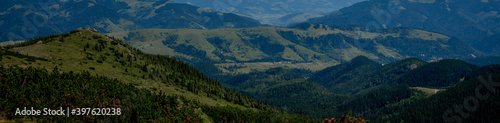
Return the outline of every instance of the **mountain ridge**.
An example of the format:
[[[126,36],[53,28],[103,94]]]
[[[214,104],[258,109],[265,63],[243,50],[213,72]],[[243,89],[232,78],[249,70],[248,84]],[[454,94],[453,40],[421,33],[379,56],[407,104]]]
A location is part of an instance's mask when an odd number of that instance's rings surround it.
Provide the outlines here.
[[[282,27],[291,24],[305,21],[309,18],[315,17],[319,17],[326,14],[328,12],[335,11],[342,8],[358,2],[365,1],[363,0],[335,0],[337,1],[319,0],[314,1],[300,0],[289,1],[269,0],[266,1],[262,0],[247,1],[239,0],[234,1],[218,0],[207,0],[203,1],[189,0],[173,0],[171,1],[182,3],[186,3],[198,6],[205,8],[223,12],[229,12],[254,18],[264,24],[267,24],[273,26],[278,26]]]
[[[500,1],[496,0],[483,1],[475,0],[477,1],[457,0],[452,1],[444,0],[371,0],[358,3],[322,17],[311,19],[308,22],[319,23],[323,23],[329,25],[355,25],[368,27],[378,29],[404,27],[408,27],[436,32],[456,37],[468,44],[473,44],[476,48],[488,54],[494,53],[489,50],[495,50],[495,48],[479,45],[490,41],[482,41],[480,37],[488,37],[494,35],[498,35],[500,26],[499,24],[500,20],[498,12],[500,7]]]
[[[10,41],[27,40],[41,36],[64,33],[82,27],[94,28],[101,32],[116,32],[152,28],[192,28],[203,29],[226,28],[232,28],[253,27],[262,26],[259,22],[250,18],[240,16],[230,13],[222,13],[206,9],[202,9],[192,5],[175,3],[166,0],[156,1],[142,1],[134,0],[130,1],[120,0],[74,1],[57,0],[37,3],[22,0],[2,5],[3,10],[0,13],[0,26],[2,26],[0,37],[0,41]]]

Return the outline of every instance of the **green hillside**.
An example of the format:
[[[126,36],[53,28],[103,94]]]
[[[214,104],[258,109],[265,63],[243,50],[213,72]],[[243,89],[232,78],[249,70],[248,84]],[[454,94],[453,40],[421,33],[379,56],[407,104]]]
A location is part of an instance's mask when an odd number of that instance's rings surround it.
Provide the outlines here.
[[[276,67],[298,68],[316,71],[350,60],[355,57],[361,55],[380,63],[388,63],[409,57],[416,57],[427,61],[445,58],[468,58],[471,54],[475,52],[471,47],[454,38],[439,34],[408,28],[403,28],[388,30],[384,30],[380,32],[365,31],[366,35],[362,37],[357,36],[358,31],[353,31],[359,27],[332,27],[320,24],[304,24],[294,28],[281,28],[265,27],[234,29],[221,29],[207,30],[185,29],[152,29],[108,34],[121,40],[122,39],[133,46],[147,53],[169,55],[187,61],[192,64],[196,64],[201,61],[211,61],[222,71],[229,74],[248,73],[254,70],[264,70]]]
[[[349,96],[335,94],[330,91],[321,85],[313,81],[304,78],[298,74],[291,71],[291,70],[280,68],[274,68],[261,72],[252,72],[248,74],[244,74],[238,75],[224,82],[230,87],[235,89],[252,97],[257,100],[264,101],[271,106],[279,108],[291,112],[305,114],[317,118],[326,118],[332,116],[336,111],[327,108],[333,105],[337,105],[350,98]]]
[[[186,90],[190,90],[185,95],[191,95],[192,98],[198,98],[197,93],[203,94],[208,97],[212,96],[217,97],[226,97],[224,93],[230,93],[230,90],[220,87],[219,83],[210,79],[192,67],[176,59],[165,56],[145,54],[138,50],[133,48],[119,40],[117,40],[89,29],[81,29],[67,34],[48,36],[35,40],[13,47],[9,47],[4,51],[7,55],[3,56],[2,65],[6,67],[13,66],[28,67],[28,66],[49,68],[49,70],[57,66],[60,70],[65,72],[74,71],[88,71],[92,74],[97,74],[120,80],[128,83],[137,84],[142,88],[157,88],[175,94],[183,94],[182,92],[175,89],[177,87]],[[13,54],[21,54],[45,59],[47,60],[34,60],[9,56],[8,53]],[[204,98],[209,102],[213,102],[212,106],[217,104],[214,99]],[[218,94],[214,93],[210,94],[210,91],[220,93]]]
[[[495,114],[498,114],[500,109],[498,108],[500,104],[498,101],[499,97],[495,90],[498,89],[498,82],[500,78],[499,68],[494,73],[478,76],[445,91],[434,95],[429,98],[424,99],[413,105],[403,110],[394,117],[387,118],[397,122],[403,119],[406,121],[433,122],[499,122],[500,120]],[[487,90],[486,88],[494,89],[492,90]],[[490,83],[486,85],[483,83]]]
[[[333,66],[317,72],[312,76],[311,75],[311,79],[327,87],[336,93],[343,93],[341,94],[353,93],[351,89],[347,89],[348,84],[349,85],[353,85],[353,83],[348,83],[347,79],[348,80],[351,80],[359,76],[355,76],[358,75],[365,73],[368,70],[372,70],[376,69],[381,66],[381,65],[363,56],[360,56],[355,58],[348,62],[339,65]]]
[[[44,69],[31,67],[24,69],[19,67],[13,68],[5,68],[1,67],[1,73],[0,85],[3,89],[0,92],[4,97],[0,98],[0,111],[6,118],[21,121],[21,119],[43,122],[47,121],[56,122],[100,122],[104,121],[111,122],[145,122],[149,121],[166,122],[181,122],[187,120],[191,122],[202,121],[202,112],[199,112],[199,106],[198,102],[190,101],[178,96],[167,96],[163,93],[153,94],[145,89],[140,89],[135,87],[131,84],[126,84],[115,79],[110,79],[103,76],[93,76],[88,72],[84,72],[77,74],[71,72],[61,73],[56,69],[52,72],[48,72]],[[113,116],[101,116],[97,115],[91,116],[74,116],[70,117],[62,116],[53,117],[45,116],[24,116],[14,115],[15,110],[21,107],[27,107],[37,109],[47,108],[56,109],[60,107],[68,107],[75,108],[79,107],[106,108],[115,108],[112,112]]]
[[[342,104],[330,107],[331,108],[335,109],[337,114],[345,114],[351,112],[355,116],[361,117],[375,121],[383,121],[382,118],[390,116],[410,105],[415,104],[415,102],[426,97],[432,94],[426,94],[419,90],[413,89],[406,85],[397,85],[395,86],[387,87],[373,90],[364,95],[358,96],[351,99]]]
[[[357,57],[351,61],[335,66],[330,67],[318,72],[314,73],[310,79],[314,80],[323,85],[332,91],[336,93],[354,95],[359,94],[363,94],[371,90],[387,86],[391,86],[395,84],[395,81],[405,73],[426,64],[426,62],[414,58],[410,58],[395,62],[382,66],[372,61],[365,57]]]
[[[237,75],[223,82],[228,86],[253,97],[258,100],[267,102],[269,105],[286,110],[311,115],[309,116],[323,118],[329,116],[339,116],[343,114],[348,114],[375,122],[396,121],[400,122],[400,119],[393,119],[410,107],[418,105],[436,105],[433,103],[422,103],[429,98],[433,98],[435,94],[445,93],[451,89],[460,88],[461,84],[468,83],[470,79],[500,71],[498,65],[490,65],[479,68],[474,65],[459,60],[447,59],[430,63],[414,58],[409,58],[388,64],[383,66],[372,61],[365,57],[361,56],[355,58],[351,61],[327,68],[321,71],[316,72],[309,78],[305,78],[289,69],[279,68],[275,68],[264,71]],[[415,119],[401,118],[405,121],[412,121],[422,119],[426,119],[427,112],[419,112],[418,117],[411,117]],[[405,79],[411,76],[417,76],[422,79]],[[401,83],[400,80],[415,80],[409,83]],[[436,86],[432,84],[449,83],[442,86]],[[420,85],[416,82],[424,82]]]
[[[463,61],[451,59],[446,59],[436,62],[427,64],[417,68],[416,69],[405,74],[396,81],[400,84],[407,84],[411,86],[432,87],[445,87],[453,85],[463,80],[465,76],[471,73],[479,67]]]
[[[12,109],[21,105],[37,107],[47,106],[52,107],[66,107],[70,104],[77,107],[88,106],[110,106],[101,103],[111,104],[111,101],[124,100],[130,94],[131,98],[139,94],[145,95],[144,102],[134,103],[136,110],[132,107],[129,121],[143,121],[168,120],[160,110],[167,106],[173,111],[175,107],[186,106],[186,111],[175,115],[174,120],[181,121],[185,118],[190,119],[191,115],[196,121],[213,122],[221,116],[230,116],[229,122],[247,118],[247,121],[278,121],[295,119],[302,121],[311,119],[298,115],[287,114],[273,109],[266,105],[231,89],[222,87],[220,83],[205,76],[192,67],[176,59],[167,56],[146,54],[121,41],[99,33],[90,29],[79,29],[66,34],[46,36],[20,44],[8,46],[0,51],[0,64],[3,68],[1,74],[2,78],[1,87],[12,89],[2,90],[0,94],[7,96],[0,98],[0,102],[8,106],[1,109],[0,117],[6,117],[10,120],[23,120],[23,117],[13,116]],[[105,119],[98,117],[87,118],[81,117],[62,118],[58,117],[25,117],[32,120],[65,121],[100,121]],[[89,97],[89,99],[101,99],[99,105],[95,103],[56,101],[56,97],[67,99]],[[228,107],[232,111],[246,112],[246,115],[229,115],[216,113],[221,111],[225,112]],[[90,90],[78,90],[82,87],[89,87]],[[56,90],[63,87],[67,88],[67,91]],[[123,121],[117,117],[110,120]],[[263,112],[273,115],[258,114]],[[115,97],[121,95],[126,97]],[[70,96],[67,94],[76,94]],[[121,103],[125,106],[129,105]]]

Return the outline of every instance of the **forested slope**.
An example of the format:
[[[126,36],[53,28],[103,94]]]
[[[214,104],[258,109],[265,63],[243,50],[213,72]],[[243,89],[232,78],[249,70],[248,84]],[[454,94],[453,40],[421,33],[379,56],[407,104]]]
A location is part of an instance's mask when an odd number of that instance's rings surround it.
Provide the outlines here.
[[[0,102],[6,106],[1,109],[0,118],[5,117],[9,120],[46,121],[73,121],[77,122],[84,121],[138,121],[142,122],[159,121],[193,121],[214,122],[224,115],[227,121],[238,121],[242,119],[249,121],[282,121],[295,119],[304,122],[314,120],[305,116],[286,113],[272,108],[238,92],[221,86],[219,82],[205,76],[192,67],[183,62],[167,56],[146,54],[120,41],[102,34],[90,29],[79,29],[66,34],[46,36],[15,45],[8,46],[0,51],[0,64],[3,68],[1,74],[1,87],[8,89],[1,91],[0,95],[3,95]],[[129,115],[124,118],[117,116],[112,118],[95,116],[83,117],[45,117],[29,116],[25,118],[18,116],[13,116],[12,110],[20,106],[47,107],[119,107],[123,110],[129,110]],[[247,115],[219,114],[222,112],[245,112]]]

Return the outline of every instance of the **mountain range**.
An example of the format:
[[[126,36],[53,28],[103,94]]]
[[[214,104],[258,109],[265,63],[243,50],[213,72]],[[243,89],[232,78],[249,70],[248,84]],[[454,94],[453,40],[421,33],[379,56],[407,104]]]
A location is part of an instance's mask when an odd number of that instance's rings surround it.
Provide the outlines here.
[[[499,55],[496,52],[498,41],[494,37],[500,33],[500,13],[500,0],[436,0],[371,0],[358,3],[327,15],[323,17],[313,18],[308,22],[317,23],[321,23],[329,25],[356,25],[365,27],[382,29],[385,28],[408,27],[441,33],[449,36],[456,37],[465,42],[472,45],[477,49],[483,51],[487,54]]]
[[[305,21],[310,18],[322,16],[330,12],[335,11],[359,2],[363,1],[365,0],[316,0],[312,1],[308,0],[289,0],[287,1],[273,0],[208,0],[198,1],[200,0],[171,0],[174,2],[191,4],[203,8],[224,12],[229,12],[253,18],[259,21],[264,24],[268,24],[274,26],[288,26],[288,25]]]
[[[499,114],[497,88],[500,80],[499,21],[500,0],[478,0],[474,1],[458,0],[351,0],[329,1],[322,0],[252,1],[230,0],[186,1],[150,0],[59,0],[37,1],[18,0],[14,1],[0,1],[0,99],[0,122],[228,122],[331,122],[336,117],[342,122],[364,123],[369,122],[500,122],[494,114]],[[22,116],[13,114],[19,107],[48,108],[80,108],[85,107],[118,109],[122,116],[74,116],[70,117]],[[317,17],[301,23],[297,23],[312,17]],[[272,27],[289,25],[288,27]]]
[[[15,2],[9,1],[3,1],[0,6],[0,41],[10,41],[25,40],[47,35],[58,34],[84,27],[94,28],[101,32],[116,32],[152,28],[190,28],[203,29],[226,28],[236,28],[261,26],[260,22],[247,17],[240,16],[230,13],[223,13],[186,4],[181,4],[163,0],[158,1],[136,0],[95,0],[91,1],[61,0],[52,0],[44,2],[35,2],[24,0],[19,0]]]

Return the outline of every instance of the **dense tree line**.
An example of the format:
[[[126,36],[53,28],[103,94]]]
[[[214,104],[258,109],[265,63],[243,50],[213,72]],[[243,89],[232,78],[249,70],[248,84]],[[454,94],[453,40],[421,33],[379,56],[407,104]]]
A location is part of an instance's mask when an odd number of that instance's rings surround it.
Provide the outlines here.
[[[406,121],[433,122],[500,122],[500,120],[497,116],[500,112],[500,104],[499,102],[500,96],[494,91],[498,89],[498,83],[500,80],[500,74],[497,69],[493,74],[487,74],[473,78],[443,92],[434,95],[429,98],[423,99],[407,108],[403,110],[395,116],[384,120],[392,120],[403,119]]]
[[[154,94],[144,89],[139,89],[130,84],[125,84],[115,79],[110,79],[106,77],[90,75],[88,72],[76,73],[71,72],[67,73],[62,73],[56,68],[51,72],[41,68],[6,68],[0,67],[0,87],[5,88],[0,90],[0,110],[5,114],[8,119],[21,119],[25,116],[14,115],[17,108],[28,107],[32,107],[35,109],[49,108],[54,109],[70,107],[70,110],[74,108],[120,108],[122,113],[120,116],[72,116],[68,117],[64,116],[26,116],[29,119],[37,121],[66,122],[149,122],[153,121],[172,122],[182,122],[189,119],[193,122],[202,120],[194,110],[198,104],[186,100],[181,97],[169,96],[162,94]]]
[[[202,106],[202,110],[204,110],[211,117],[213,121],[218,122],[256,122],[260,123],[269,122],[289,122],[312,123],[321,121],[318,119],[311,119],[310,117],[302,115],[294,114],[287,114],[284,112],[276,110],[257,110],[259,111],[251,110],[241,110],[237,108],[233,107],[218,107]],[[281,113],[276,113],[276,112],[280,112]]]
[[[358,96],[340,105],[333,107],[337,112],[339,114],[347,114],[350,112],[354,113],[354,115],[367,119],[376,120],[381,120],[381,118],[391,115],[404,108],[409,105],[415,103],[411,101],[405,103],[405,100],[413,100],[409,98],[415,97],[416,98],[422,98],[426,95],[422,92],[413,90],[407,85],[397,85],[391,87],[383,88],[374,90],[364,95]]]
[[[445,59],[434,63],[427,64],[407,73],[397,80],[398,83],[403,84],[407,84],[411,86],[436,87],[446,87],[455,84],[478,68],[477,66],[458,60],[449,59]]]
[[[305,79],[300,75],[290,70],[282,68],[273,68],[266,71],[258,72],[253,72],[246,74],[238,75],[224,82],[229,86],[258,100],[265,102],[269,105],[285,111],[306,115],[316,118],[330,117],[335,111],[329,107],[340,104],[344,100],[348,99],[348,96],[338,95],[332,94],[330,91],[313,81]]]

